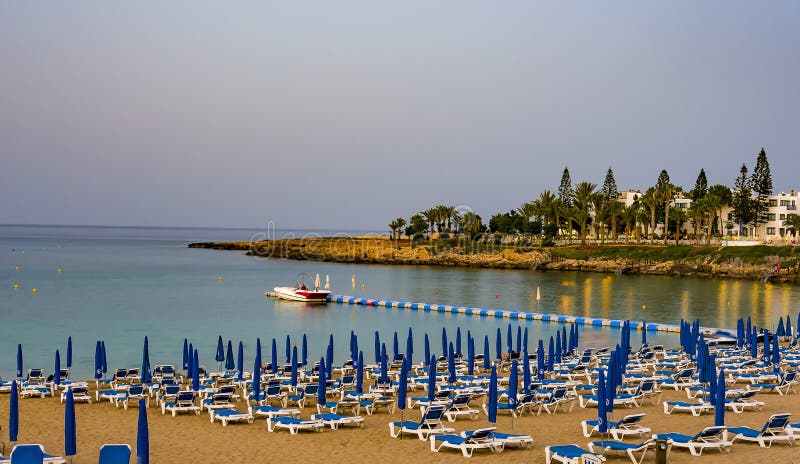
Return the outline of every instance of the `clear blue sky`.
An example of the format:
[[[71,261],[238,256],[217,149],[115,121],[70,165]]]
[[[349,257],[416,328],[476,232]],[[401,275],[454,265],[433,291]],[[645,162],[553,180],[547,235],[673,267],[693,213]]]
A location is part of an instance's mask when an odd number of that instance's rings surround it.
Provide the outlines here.
[[[0,10],[0,223],[222,226],[257,226],[272,220],[281,228],[383,228],[390,220],[440,203],[470,206],[484,216],[519,206],[546,188],[556,189],[565,164],[575,180],[601,182],[610,164],[621,188],[647,188],[666,167],[674,182],[690,189],[701,166],[712,182],[732,185],[742,161],[751,168],[762,144],[767,150],[777,191],[800,186],[800,57],[800,1],[471,2],[467,1],[197,2],[2,2]]]

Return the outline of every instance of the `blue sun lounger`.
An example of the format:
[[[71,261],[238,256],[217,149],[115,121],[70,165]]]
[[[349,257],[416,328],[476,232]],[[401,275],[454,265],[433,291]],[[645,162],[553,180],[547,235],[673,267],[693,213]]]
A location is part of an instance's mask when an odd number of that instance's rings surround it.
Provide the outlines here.
[[[473,453],[477,449],[488,449],[495,452],[502,452],[502,445],[497,445],[491,435],[495,428],[493,427],[474,430],[469,437],[465,437],[451,434],[437,435],[430,436],[430,448],[432,452],[438,452],[443,448],[447,448],[460,450],[464,457],[471,457]]]
[[[15,445],[10,454],[10,462],[16,464],[33,464],[37,463],[54,464],[62,464],[66,462],[62,457],[50,455],[45,452],[44,447],[40,444],[23,444],[21,445]]]
[[[627,455],[633,464],[641,464],[648,450],[655,449],[655,441],[651,439],[637,444],[627,443],[614,440],[609,440],[597,441],[589,443],[590,450],[596,453],[605,455],[609,453],[615,453]],[[671,446],[668,440],[667,454]],[[636,453],[642,453],[637,459]]]
[[[454,433],[455,429],[444,427],[442,422],[445,412],[445,407],[442,405],[435,405],[427,408],[423,412],[419,422],[410,421],[396,422],[389,422],[390,436],[394,438],[398,437],[402,433],[416,434],[420,440],[427,440],[430,435]]]
[[[646,413],[640,413],[625,416],[617,422],[609,422],[608,427],[608,431],[615,440],[619,440],[628,435],[643,436],[651,432],[650,428],[641,425],[641,421],[645,417]],[[588,438],[595,433],[599,433],[599,420],[586,420],[581,422],[583,435]]]
[[[607,459],[603,456],[581,448],[575,444],[569,444],[567,445],[557,445],[545,447],[545,454],[546,464],[551,464],[553,460],[566,464],[591,464],[602,463]]]
[[[321,420],[307,420],[291,417],[276,417],[274,418],[267,418],[266,422],[268,431],[273,432],[279,428],[287,429],[292,435],[296,435],[300,430],[310,430],[318,432],[322,431],[325,425]]]
[[[363,417],[357,415],[355,416],[348,416],[332,413],[325,413],[321,414],[315,414],[311,416],[312,420],[318,420],[322,422],[333,430],[337,430],[340,426],[349,425],[354,425],[358,427],[363,427]]]
[[[250,414],[256,417],[263,416],[270,418],[281,417],[299,417],[301,410],[294,408],[282,408],[266,405],[259,405],[257,406],[249,406],[248,410]]]
[[[693,456],[700,456],[705,449],[717,449],[721,452],[729,452],[733,442],[723,439],[727,427],[721,426],[715,426],[705,428],[698,433],[692,436],[676,433],[665,433],[652,435],[654,439],[663,439],[672,441],[672,446],[680,448],[688,449]]]
[[[522,448],[527,448],[532,446],[533,442],[533,437],[525,434],[512,434],[500,432],[494,430],[490,433],[490,437],[495,441],[496,445],[500,446],[503,448],[510,446],[516,446]],[[469,430],[460,433],[461,437],[470,438],[475,431]]]
[[[131,447],[127,444],[105,444],[101,447],[98,464],[129,464],[131,455]]]
[[[229,422],[238,422],[243,421],[248,423],[252,423],[254,419],[252,415],[248,412],[242,412],[232,409],[212,410],[209,411],[210,417],[210,423],[218,420],[222,423],[223,427],[227,426]]]
[[[795,438],[787,429],[790,417],[789,413],[774,414],[769,418],[763,427],[759,430],[744,426],[740,427],[729,427],[727,431],[733,435],[731,442],[740,440],[758,443],[762,447],[770,448],[773,442],[780,441],[784,441],[792,445]]]

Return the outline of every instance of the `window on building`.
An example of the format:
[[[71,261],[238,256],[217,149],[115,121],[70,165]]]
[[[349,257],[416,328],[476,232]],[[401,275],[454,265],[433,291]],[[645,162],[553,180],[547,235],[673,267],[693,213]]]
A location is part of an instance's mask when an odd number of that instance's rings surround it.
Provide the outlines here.
[[[786,218],[786,214],[780,214],[779,217],[780,220],[785,220]]]
[[[776,219],[776,215],[773,213],[769,213],[766,215],[766,219],[769,221],[774,221]]]
[[[775,227],[767,227],[766,231],[767,235],[775,235],[776,230]]]
[[[789,206],[789,200],[780,200],[780,206],[785,207],[785,206]]]
[[[733,216],[732,212],[729,212],[727,215],[727,219],[728,221],[732,221],[733,220]]]
[[[769,202],[768,203],[769,207],[776,207],[778,204],[778,200],[776,199],[771,199],[767,201]]]

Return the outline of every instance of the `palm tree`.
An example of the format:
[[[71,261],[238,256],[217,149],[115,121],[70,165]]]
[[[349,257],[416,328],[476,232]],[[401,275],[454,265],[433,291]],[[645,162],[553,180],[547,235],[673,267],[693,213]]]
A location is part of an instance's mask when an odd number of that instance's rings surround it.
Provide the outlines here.
[[[686,211],[684,209],[676,207],[671,207],[669,211],[668,217],[673,219],[676,224],[676,234],[675,241],[677,246],[679,244],[680,234],[680,229],[681,223],[685,221],[687,217]],[[666,242],[666,226],[665,224],[665,244]]]
[[[396,233],[398,228],[397,220],[396,219],[387,224],[391,231],[390,239],[394,239]]]
[[[580,212],[579,208],[575,205],[568,205],[563,202],[564,206],[561,213],[564,217],[566,224],[568,236],[570,241],[572,240],[574,229],[573,224],[578,221],[578,217]]]
[[[461,220],[463,228],[469,240],[472,240],[475,234],[479,231],[481,223],[480,217],[472,211],[468,211],[463,215]]]
[[[437,221],[438,217],[438,211],[434,208],[429,209],[421,212],[421,213],[425,218],[429,225],[430,231],[431,236],[435,233],[435,225]]]
[[[703,197],[692,202],[688,209],[688,215],[691,219],[693,226],[693,232],[697,243],[700,243],[699,235],[698,233],[700,229],[706,222],[706,218],[709,211],[707,197]]]
[[[542,224],[546,225],[550,224],[556,215],[555,208],[555,204],[556,200],[558,200],[557,196],[548,190],[544,190],[540,195],[538,200],[544,220]]]
[[[446,205],[442,207],[443,214],[445,215],[447,225],[447,229],[452,230],[452,224],[458,214],[455,206]]]
[[[517,210],[518,214],[523,217],[523,227],[527,226],[527,225],[530,220],[530,218],[534,216],[538,211],[538,209],[534,202],[529,201],[522,204]]]
[[[637,242],[640,243],[643,236],[648,236],[648,228],[653,216],[649,210],[640,204],[638,209],[636,218],[638,223],[640,224],[641,228],[637,228],[637,236],[638,234]]]
[[[397,230],[397,239],[399,240],[403,230],[407,223],[405,219],[401,217],[397,217],[393,222],[396,224]]]
[[[640,207],[639,202],[635,202],[628,206],[623,207],[621,211],[621,217],[625,225],[625,240],[626,244],[629,241],[631,232],[636,227],[637,217],[639,213]]]
[[[664,239],[663,237],[664,244],[667,244],[667,230],[670,214],[670,205],[680,188],[668,182],[665,182],[658,191],[660,199],[664,204],[665,209],[664,222]]]
[[[604,221],[606,198],[602,192],[595,192],[591,198],[591,205],[594,212],[594,219],[593,223],[595,232],[595,239],[599,238],[602,242],[604,235],[600,234]]]
[[[653,242],[654,238],[656,223],[656,213],[657,205],[659,201],[659,197],[658,192],[654,187],[649,187],[641,199],[649,210],[650,214],[649,241]]]
[[[783,226],[787,228],[787,232],[791,231],[793,236],[797,238],[798,231],[800,231],[800,215],[796,214],[788,214],[783,222]]]
[[[610,220],[611,226],[611,231],[613,240],[618,240],[617,224],[622,215],[624,209],[624,205],[616,199],[612,199],[607,202],[606,209],[606,221]]]
[[[589,210],[592,203],[592,198],[596,188],[596,184],[584,181],[576,185],[575,190],[575,200],[579,210],[579,213],[576,218],[580,225],[580,231],[581,243],[585,245],[586,235],[586,227],[589,216]]]
[[[557,226],[556,231],[556,236],[558,236],[560,231],[561,225],[561,220],[565,206],[565,204],[562,199],[556,197],[552,203],[554,222]]]

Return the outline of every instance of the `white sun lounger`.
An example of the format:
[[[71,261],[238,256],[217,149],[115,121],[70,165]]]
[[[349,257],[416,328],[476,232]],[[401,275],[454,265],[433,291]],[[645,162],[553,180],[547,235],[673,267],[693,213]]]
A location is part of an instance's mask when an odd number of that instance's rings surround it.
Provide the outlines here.
[[[784,441],[792,446],[795,438],[787,428],[789,424],[790,413],[782,413],[773,415],[769,418],[763,427],[759,430],[748,427],[732,427],[728,428],[728,432],[733,435],[731,442],[739,440],[758,443],[761,447],[770,448],[773,442]]]
[[[301,410],[294,408],[282,408],[266,405],[260,405],[258,406],[249,406],[248,409],[251,414],[256,417],[266,417],[270,418],[281,417],[299,417]]]
[[[645,427],[640,424],[641,421],[646,414],[640,413],[625,416],[617,422],[609,422],[608,427],[608,431],[615,440],[619,440],[628,435],[643,436],[651,432],[651,428]],[[600,431],[598,428],[599,424],[598,420],[586,420],[581,422],[583,434],[587,438]]]
[[[254,419],[250,413],[246,412],[240,412],[232,409],[222,410],[210,410],[210,420],[212,423],[216,420],[220,421],[224,428],[230,422],[237,422],[244,421],[248,423],[252,423]]]
[[[694,436],[691,436],[678,433],[666,433],[653,435],[653,439],[663,439],[671,441],[673,447],[688,449],[693,456],[700,456],[705,449],[716,449],[722,452],[729,452],[733,442],[724,439],[726,427],[722,426],[720,427],[706,427]]]
[[[178,393],[174,401],[161,402],[162,415],[169,411],[171,412],[173,417],[175,417],[177,413],[186,412],[193,412],[197,415],[199,415],[201,411],[201,407],[195,404],[196,393],[193,391],[183,391]]]
[[[273,418],[267,418],[266,422],[268,431],[273,432],[279,428],[287,429],[293,436],[302,430],[309,430],[319,432],[321,432],[325,425],[321,420],[306,420],[290,417],[277,417]]]
[[[566,464],[590,464],[601,463],[606,460],[604,456],[585,450],[574,444],[565,445],[549,446],[545,447],[545,454],[546,464],[550,464],[554,460]]]
[[[665,414],[670,414],[673,412],[689,412],[694,416],[698,416],[704,413],[713,411],[714,407],[709,403],[693,403],[678,401],[672,401],[666,402],[663,403]]]
[[[593,442],[589,443],[590,450],[596,453],[605,455],[609,453],[614,453],[627,455],[633,464],[641,464],[648,451],[655,448],[655,441],[651,439],[637,444],[627,443],[614,440],[606,440]],[[671,445],[668,440],[667,449],[667,454]],[[636,456],[637,453],[641,453],[639,457]]]
[[[430,448],[432,452],[438,452],[443,448],[447,448],[460,450],[465,457],[471,457],[473,453],[476,449],[488,449],[495,452],[502,451],[502,445],[496,444],[490,435],[496,429],[493,427],[475,430],[470,437],[465,437],[451,434],[437,435],[430,436]]]
[[[495,442],[495,444],[504,448],[508,446],[516,446],[522,448],[527,448],[532,446],[533,442],[533,437],[525,434],[512,434],[500,432],[495,430],[491,432],[490,436]],[[475,431],[468,430],[460,433],[460,435],[465,438],[470,438]]]
[[[312,420],[318,420],[322,422],[333,430],[337,430],[340,426],[351,425],[359,427],[363,427],[364,418],[360,416],[348,416],[332,413],[325,413],[321,414],[315,414],[311,416]]]

